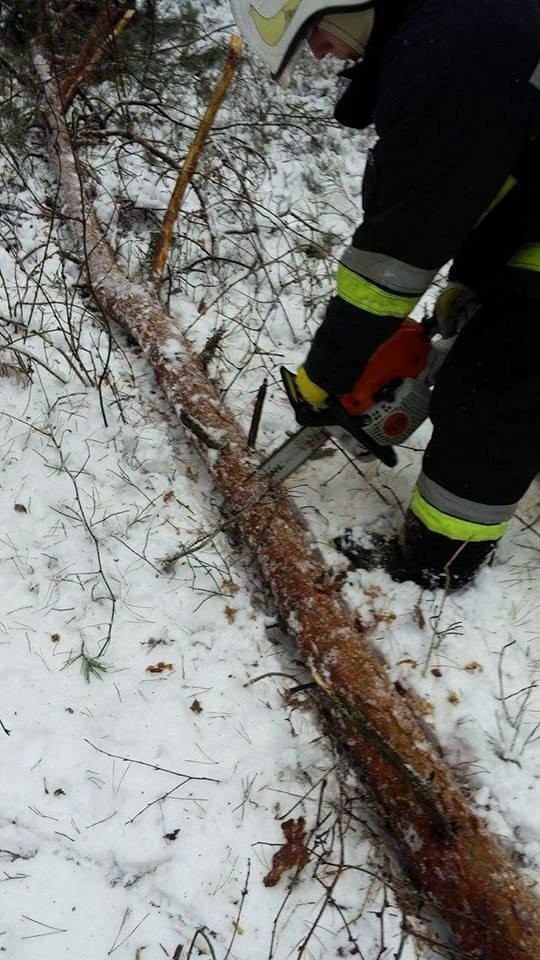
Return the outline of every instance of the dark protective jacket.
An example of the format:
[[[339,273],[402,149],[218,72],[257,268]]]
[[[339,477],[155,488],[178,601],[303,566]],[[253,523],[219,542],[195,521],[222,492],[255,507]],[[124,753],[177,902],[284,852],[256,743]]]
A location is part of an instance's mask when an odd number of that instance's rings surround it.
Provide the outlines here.
[[[337,292],[316,335],[305,366],[310,379],[327,390],[337,394],[350,389],[373,350],[399,327],[442,265],[454,258],[453,276],[481,291],[501,287],[540,299],[540,148],[533,139],[540,134],[540,91],[530,80],[540,60],[540,0],[377,0],[374,30],[364,60],[349,72],[350,85],[335,111],[338,121],[360,128],[373,121],[379,138],[368,160],[363,186],[364,218],[339,266]]]

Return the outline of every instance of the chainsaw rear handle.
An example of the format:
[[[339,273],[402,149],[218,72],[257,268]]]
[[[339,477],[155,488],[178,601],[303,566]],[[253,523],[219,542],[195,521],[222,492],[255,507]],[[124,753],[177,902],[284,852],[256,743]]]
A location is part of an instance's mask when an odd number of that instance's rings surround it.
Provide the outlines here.
[[[423,388],[418,380],[427,368],[430,356],[432,332],[427,325],[406,319],[394,334],[373,353],[351,391],[337,397],[329,396],[324,406],[314,407],[305,400],[298,389],[295,375],[282,366],[281,373],[286,392],[299,424],[303,426],[341,426],[386,464],[392,467],[398,461],[391,444],[404,442],[426,417],[429,403],[427,387]]]
[[[350,392],[339,396],[339,402],[351,416],[356,417],[366,413],[382,397],[385,390],[390,391],[404,380],[416,380],[427,366],[431,347],[430,333],[427,327],[410,319],[406,319],[392,336],[380,345],[369,359],[360,376]]]
[[[339,398],[329,397],[324,406],[317,408],[308,403],[304,399],[298,390],[295,374],[282,366],[280,370],[284,386],[290,403],[293,408],[297,422],[304,427],[325,427],[340,426],[355,438],[364,447],[375,454],[377,458],[390,467],[396,466],[397,457],[391,445],[382,445],[369,435],[362,427],[363,416],[352,416],[341,403]]]
[[[298,389],[295,375],[284,367],[279,368],[287,395],[299,423],[304,426],[317,425],[331,425],[332,421],[324,423],[322,418],[330,416],[330,410],[336,401],[353,417],[358,417],[366,413],[385,393],[389,393],[403,381],[416,379],[427,367],[431,346],[430,333],[426,325],[406,319],[394,334],[373,353],[351,391],[340,395],[336,398],[330,395],[324,406],[316,407],[306,401]]]

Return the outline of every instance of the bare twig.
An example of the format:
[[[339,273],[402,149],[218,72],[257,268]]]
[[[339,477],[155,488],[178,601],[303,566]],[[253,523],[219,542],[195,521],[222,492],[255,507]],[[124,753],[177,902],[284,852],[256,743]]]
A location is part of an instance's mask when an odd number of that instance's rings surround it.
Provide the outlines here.
[[[124,936],[122,940],[118,940],[123,929],[130,912],[129,906],[124,913],[120,926],[113,943],[111,947],[107,952],[107,956],[111,956],[114,952],[122,946],[144,922],[150,914],[148,913]]]
[[[242,890],[237,916],[233,928],[233,933],[229,944],[225,954],[222,960],[227,960],[231,952],[232,948],[240,927],[240,921],[244,904],[248,891],[251,863],[249,859],[248,862],[246,876],[243,889]]]
[[[267,392],[268,380],[265,378],[258,391],[255,403],[250,427],[248,435],[248,445],[251,449],[255,449],[264,404]]]
[[[97,746],[84,737],[84,742],[88,743],[96,751],[108,757],[121,760],[125,762],[148,767],[158,772],[162,772],[188,780],[206,781],[208,782],[217,783],[221,782],[214,778],[195,776],[161,767],[158,765],[108,752]]]
[[[210,954],[211,960],[217,960],[214,947],[207,934],[204,928],[201,927],[196,930],[191,942],[186,956],[186,960],[191,960],[196,944],[197,939],[200,937],[204,942]]]

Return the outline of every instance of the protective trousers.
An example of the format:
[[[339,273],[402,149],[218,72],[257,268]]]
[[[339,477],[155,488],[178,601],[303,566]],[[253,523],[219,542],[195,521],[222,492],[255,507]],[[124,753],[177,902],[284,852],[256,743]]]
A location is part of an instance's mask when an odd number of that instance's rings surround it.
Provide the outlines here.
[[[400,543],[413,576],[421,582],[457,586],[468,581],[502,535],[520,500],[540,468],[540,302],[525,297],[497,292],[484,295],[482,307],[461,333],[439,374],[431,405],[433,434],[424,456],[423,467],[414,492]]]

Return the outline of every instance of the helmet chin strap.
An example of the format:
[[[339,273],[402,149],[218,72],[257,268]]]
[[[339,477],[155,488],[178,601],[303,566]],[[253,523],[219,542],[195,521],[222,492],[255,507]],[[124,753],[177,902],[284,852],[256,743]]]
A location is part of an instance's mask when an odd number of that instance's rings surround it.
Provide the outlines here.
[[[371,34],[374,22],[374,13],[373,8],[361,11],[340,13],[327,15],[318,22],[318,26],[347,44],[360,55],[363,55]]]

